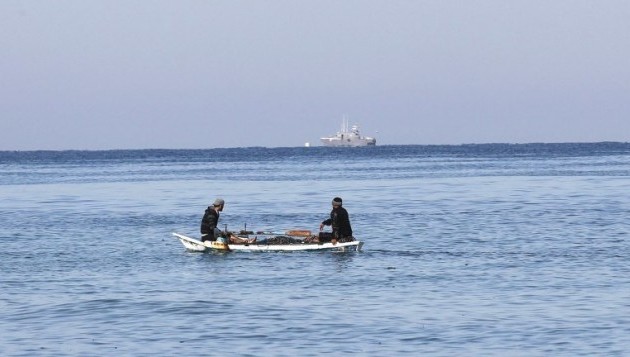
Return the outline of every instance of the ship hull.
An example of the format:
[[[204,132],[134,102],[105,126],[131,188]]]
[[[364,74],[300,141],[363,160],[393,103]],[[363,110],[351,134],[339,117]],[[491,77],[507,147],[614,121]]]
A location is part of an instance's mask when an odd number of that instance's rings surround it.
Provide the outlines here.
[[[357,139],[343,140],[335,138],[321,138],[321,141],[324,146],[331,147],[353,147],[372,146],[376,146],[376,139]]]

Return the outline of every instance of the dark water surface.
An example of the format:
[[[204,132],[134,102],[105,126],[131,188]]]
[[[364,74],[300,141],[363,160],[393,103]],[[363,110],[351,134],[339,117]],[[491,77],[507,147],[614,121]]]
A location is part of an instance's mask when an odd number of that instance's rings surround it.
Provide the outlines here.
[[[0,356],[108,355],[238,355],[311,356],[324,354],[466,356],[630,355],[630,143],[599,143],[589,144],[470,145],[454,146],[386,146],[350,149],[311,148],[31,152],[0,152]],[[366,243],[362,253],[317,252],[212,254],[187,252],[169,233],[176,231],[197,237],[202,211],[217,195],[228,201],[220,221],[235,231],[245,226],[255,230],[316,229],[329,212],[332,197],[341,196],[350,214],[355,235]]]

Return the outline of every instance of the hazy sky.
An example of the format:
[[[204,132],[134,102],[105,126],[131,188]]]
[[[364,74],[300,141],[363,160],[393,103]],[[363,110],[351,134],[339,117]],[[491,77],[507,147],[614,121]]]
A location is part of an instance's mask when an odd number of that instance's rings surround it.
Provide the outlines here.
[[[533,0],[299,1],[120,0],[34,1],[0,0],[0,150],[67,149],[204,148],[251,146],[302,146],[306,141],[319,145],[319,137],[336,133],[344,114],[367,135],[377,136],[377,144],[429,144],[630,141],[630,0]]]

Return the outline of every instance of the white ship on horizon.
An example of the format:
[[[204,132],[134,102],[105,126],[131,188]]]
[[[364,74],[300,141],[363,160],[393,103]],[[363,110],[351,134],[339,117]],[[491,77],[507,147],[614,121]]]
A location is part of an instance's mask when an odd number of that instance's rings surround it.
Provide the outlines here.
[[[353,125],[349,130],[349,125],[347,119],[344,118],[341,126],[341,130],[333,136],[325,137],[320,138],[320,139],[324,146],[337,147],[349,147],[372,146],[376,146],[376,139],[372,137],[362,136],[360,134],[358,125]]]

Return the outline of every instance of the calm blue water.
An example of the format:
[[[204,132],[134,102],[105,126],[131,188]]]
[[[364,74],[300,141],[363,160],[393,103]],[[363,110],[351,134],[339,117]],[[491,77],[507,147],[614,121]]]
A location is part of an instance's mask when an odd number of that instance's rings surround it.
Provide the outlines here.
[[[630,355],[630,143],[584,144],[474,145],[452,146],[386,146],[352,149],[313,148],[34,152],[0,152],[0,356],[115,355],[230,355],[317,356],[323,354],[461,356],[525,356]],[[356,236],[365,241],[364,252],[231,253],[221,254],[187,252],[169,233],[174,231],[197,236],[203,209],[219,195],[228,201],[220,220],[231,229],[316,229],[329,212],[332,197],[341,196],[350,215]]]

